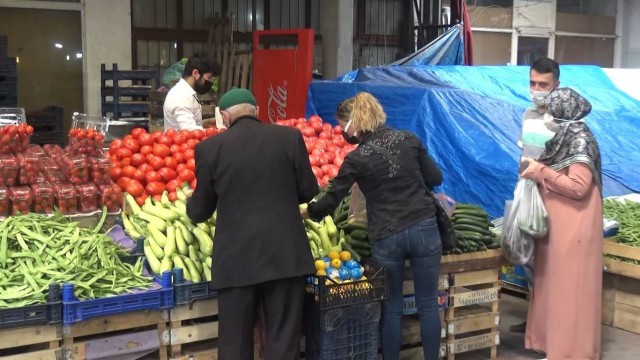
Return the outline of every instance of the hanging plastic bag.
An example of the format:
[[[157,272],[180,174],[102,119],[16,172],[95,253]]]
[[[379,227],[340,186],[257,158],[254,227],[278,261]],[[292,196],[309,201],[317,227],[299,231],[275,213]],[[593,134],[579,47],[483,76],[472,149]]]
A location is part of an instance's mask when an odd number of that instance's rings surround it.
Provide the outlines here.
[[[548,231],[548,215],[540,194],[537,184],[531,180],[527,179],[524,179],[520,182],[524,182],[523,196],[519,207],[518,224],[521,230],[527,233],[537,239],[541,238],[547,235]]]
[[[351,224],[357,223],[359,224],[366,225],[367,221],[366,200],[364,195],[359,188],[358,184],[356,183],[352,186],[351,190],[350,205],[348,215],[348,223]]]
[[[525,191],[525,182],[521,180],[517,184],[514,194],[514,199],[506,202],[505,207],[504,219],[502,233],[501,246],[504,256],[511,262],[515,264],[526,264],[533,254],[534,248],[534,240],[531,235],[521,230],[519,225],[520,207]]]
[[[162,79],[162,84],[167,86],[172,87],[182,78],[184,69],[188,58],[182,58],[181,60],[173,64],[168,68],[164,71]]]
[[[456,206],[456,202],[445,194],[443,193],[437,193],[433,194],[434,198],[439,202],[441,206],[445,211],[450,218],[452,217]]]

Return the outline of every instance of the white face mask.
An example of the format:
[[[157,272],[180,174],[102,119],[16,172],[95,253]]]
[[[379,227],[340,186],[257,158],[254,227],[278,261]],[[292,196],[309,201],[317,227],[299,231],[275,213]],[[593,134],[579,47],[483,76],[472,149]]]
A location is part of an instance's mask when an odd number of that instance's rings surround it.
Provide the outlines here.
[[[530,90],[530,96],[532,101],[535,105],[539,107],[541,106],[545,106],[545,101],[548,96],[550,93],[550,91],[543,91],[545,90],[540,91],[534,90]]]
[[[547,113],[546,113],[543,118],[544,123],[547,129],[554,133],[554,134],[558,132],[560,130],[560,126],[564,124],[577,123],[585,121],[583,120],[568,120],[558,119],[554,118],[551,114]]]

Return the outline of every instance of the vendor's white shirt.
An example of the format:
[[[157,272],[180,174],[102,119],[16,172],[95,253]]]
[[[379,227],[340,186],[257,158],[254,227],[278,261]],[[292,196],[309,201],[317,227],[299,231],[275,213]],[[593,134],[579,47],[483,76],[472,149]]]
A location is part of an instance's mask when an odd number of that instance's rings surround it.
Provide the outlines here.
[[[202,112],[201,106],[197,99],[195,90],[182,78],[168,93],[165,99],[163,110],[164,114],[164,130],[174,129],[178,131],[181,130],[190,130],[203,129]]]

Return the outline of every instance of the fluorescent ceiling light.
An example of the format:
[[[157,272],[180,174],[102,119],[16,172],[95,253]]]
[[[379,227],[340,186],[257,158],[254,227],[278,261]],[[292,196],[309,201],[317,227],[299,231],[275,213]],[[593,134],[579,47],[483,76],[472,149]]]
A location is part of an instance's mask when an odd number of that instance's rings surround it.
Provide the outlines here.
[[[70,60],[70,56],[68,54],[66,57],[66,60]]]
[[[82,53],[76,53],[76,58],[79,59],[83,57]]]
[[[59,43],[55,43],[54,45],[55,47],[60,49],[63,48],[63,45]]]

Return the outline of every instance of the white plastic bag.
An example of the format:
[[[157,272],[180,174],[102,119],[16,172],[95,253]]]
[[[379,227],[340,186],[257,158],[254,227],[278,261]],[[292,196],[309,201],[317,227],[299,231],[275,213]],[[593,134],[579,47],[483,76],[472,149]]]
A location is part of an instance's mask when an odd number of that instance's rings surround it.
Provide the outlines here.
[[[524,232],[530,235],[535,239],[541,238],[547,235],[548,231],[548,215],[539,192],[537,184],[531,180],[527,179],[523,179],[518,183],[523,182],[522,196],[518,212],[518,224],[520,229]]]
[[[530,259],[533,254],[534,248],[534,240],[531,235],[521,230],[519,224],[519,219],[522,199],[525,193],[525,182],[521,180],[517,185],[514,194],[514,200],[505,202],[505,211],[502,232],[501,246],[504,256],[511,262],[515,264],[524,264]]]
[[[350,224],[359,223],[357,224],[367,225],[367,221],[366,200],[364,195],[359,188],[358,184],[356,183],[352,186],[351,190],[350,205],[348,215],[348,223]]]

